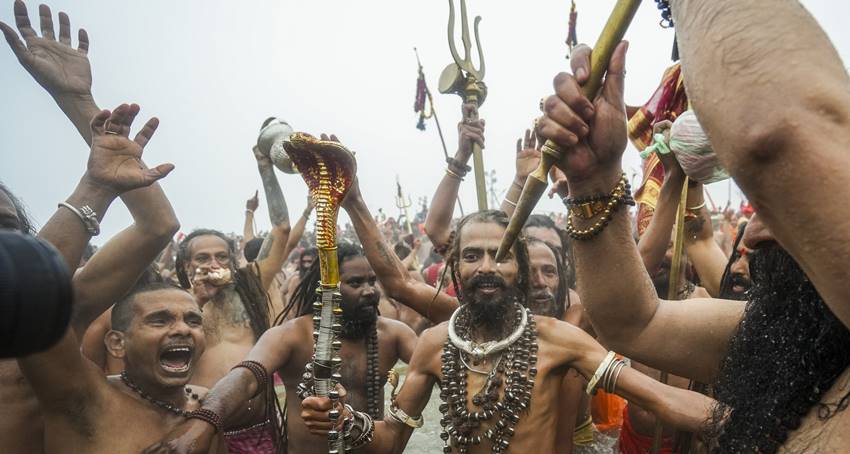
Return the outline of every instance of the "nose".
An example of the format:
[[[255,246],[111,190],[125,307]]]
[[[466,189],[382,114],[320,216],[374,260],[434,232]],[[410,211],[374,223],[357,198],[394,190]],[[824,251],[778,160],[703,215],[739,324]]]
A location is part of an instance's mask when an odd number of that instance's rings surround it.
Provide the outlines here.
[[[765,246],[770,243],[777,241],[767,225],[763,223],[761,217],[755,213],[747,224],[743,235],[742,242],[748,249],[756,249]]]
[[[190,336],[192,328],[187,324],[185,320],[181,319],[175,322],[172,326],[171,335],[174,336]]]
[[[538,289],[546,287],[545,282],[543,278],[543,274],[541,270],[531,269],[531,280],[532,288]]]
[[[480,265],[478,271],[482,273],[495,273],[497,265],[497,263],[494,256],[490,254],[484,254]]]

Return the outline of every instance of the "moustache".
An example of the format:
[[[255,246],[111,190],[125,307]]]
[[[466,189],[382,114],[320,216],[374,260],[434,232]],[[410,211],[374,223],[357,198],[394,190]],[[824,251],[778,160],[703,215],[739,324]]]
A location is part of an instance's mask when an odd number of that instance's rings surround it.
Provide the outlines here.
[[[499,276],[494,274],[478,274],[480,275],[473,276],[465,286],[471,293],[483,287],[492,288],[498,288],[503,289],[507,287],[505,280]]]
[[[739,286],[748,289],[751,285],[751,281],[741,273],[735,273],[731,275],[731,280],[732,286]]]
[[[536,291],[531,293],[531,299],[540,300],[544,299],[550,301],[554,301],[555,297],[549,289],[544,289]]]

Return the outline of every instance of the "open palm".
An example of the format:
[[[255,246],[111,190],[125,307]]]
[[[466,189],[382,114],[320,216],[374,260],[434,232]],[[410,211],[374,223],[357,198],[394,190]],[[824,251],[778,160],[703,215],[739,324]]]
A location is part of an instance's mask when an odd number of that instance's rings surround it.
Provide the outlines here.
[[[91,180],[120,194],[136,188],[148,186],[167,175],[175,167],[171,164],[162,164],[153,168],[147,168],[141,160],[144,148],[154,133],[158,125],[158,121],[155,117],[148,121],[132,141],[128,137],[132,123],[139,110],[139,106],[123,104],[112,111],[104,110],[97,114],[91,122],[92,136],[91,150],[88,162],[87,175]]]
[[[71,43],[69,17],[64,12],[59,12],[59,37],[58,42],[54,34],[52,15],[49,7],[45,5],[39,6],[39,12],[42,36],[39,36],[31,26],[25,4],[21,1],[16,1],[14,7],[15,20],[20,36],[7,24],[0,22],[0,26],[7,41],[21,64],[33,77],[41,85],[54,96],[73,95],[90,95],[92,82],[91,67],[87,55],[89,40],[85,29],[80,29],[78,33],[78,48],[72,48]]]

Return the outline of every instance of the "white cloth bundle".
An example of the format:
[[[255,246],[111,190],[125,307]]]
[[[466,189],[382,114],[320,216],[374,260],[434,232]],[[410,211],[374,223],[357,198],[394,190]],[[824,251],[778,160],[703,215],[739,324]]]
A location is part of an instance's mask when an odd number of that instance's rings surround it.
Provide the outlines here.
[[[692,179],[704,184],[714,183],[729,178],[728,174],[719,162],[708,138],[693,111],[689,110],[682,113],[671,126],[669,136],[661,133],[656,133],[653,137],[654,143],[648,147],[640,154],[643,158],[653,152],[666,154],[672,151],[685,173]]]

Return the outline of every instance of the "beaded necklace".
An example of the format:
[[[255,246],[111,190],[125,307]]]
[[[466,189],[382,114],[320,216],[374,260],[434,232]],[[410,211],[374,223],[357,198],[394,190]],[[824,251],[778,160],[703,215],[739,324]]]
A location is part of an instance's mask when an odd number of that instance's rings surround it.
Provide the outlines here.
[[[187,417],[192,413],[190,412],[179,408],[172,403],[160,400],[153,397],[144,392],[139,386],[130,379],[126,371],[122,371],[120,377],[123,383],[141,397],[159,407],[179,416]],[[187,394],[191,394],[191,388],[186,387],[185,390]]]
[[[534,317],[528,309],[516,303],[514,307],[515,325],[519,325],[524,316],[528,321],[520,337],[506,348],[489,373],[483,387],[473,396],[472,404],[480,410],[469,410],[467,403],[467,380],[469,369],[466,365],[466,353],[449,339],[445,343],[441,359],[443,379],[440,395],[443,402],[439,407],[443,416],[440,422],[442,429],[441,438],[444,442],[443,453],[451,453],[454,446],[460,454],[468,454],[471,445],[479,445],[485,439],[490,441],[493,453],[503,453],[508,447],[521,414],[530,407],[531,395],[537,373],[537,332]],[[458,336],[466,340],[470,339],[471,324],[467,309],[459,313],[454,322],[454,329]],[[480,428],[482,423],[493,419],[497,419],[483,434]],[[504,386],[504,394],[500,400],[500,391]]]

